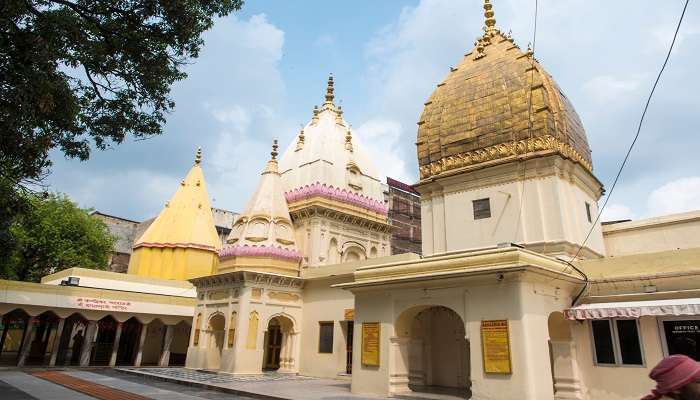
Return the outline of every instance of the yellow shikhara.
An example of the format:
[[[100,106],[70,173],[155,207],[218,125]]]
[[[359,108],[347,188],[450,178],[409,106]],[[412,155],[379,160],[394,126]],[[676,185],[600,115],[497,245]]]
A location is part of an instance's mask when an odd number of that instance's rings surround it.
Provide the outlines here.
[[[130,260],[128,273],[157,278],[182,280],[214,274],[218,260],[218,251],[221,246],[215,227],[201,164],[201,148],[197,153],[195,163],[172,198],[165,206],[158,216],[138,240],[134,243],[134,251]]]

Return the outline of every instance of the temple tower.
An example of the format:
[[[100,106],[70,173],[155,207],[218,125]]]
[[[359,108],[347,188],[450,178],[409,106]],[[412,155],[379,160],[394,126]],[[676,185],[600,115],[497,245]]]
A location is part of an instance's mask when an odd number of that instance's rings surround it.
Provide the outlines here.
[[[429,255],[467,249],[490,247],[503,243],[516,243],[538,252],[566,257],[602,257],[604,250],[600,224],[594,221],[598,211],[597,201],[603,193],[603,186],[593,174],[591,153],[583,125],[573,106],[556,83],[535,58],[531,49],[522,51],[510,35],[498,30],[490,1],[484,1],[485,23],[482,36],[476,38],[475,47],[464,56],[438,86],[427,101],[418,123],[417,146],[420,180],[416,188],[422,194],[423,254]],[[590,230],[590,237],[578,251]]]
[[[332,74],[328,79],[324,104],[320,108],[314,107],[312,118],[300,131],[295,141],[289,145],[280,161],[280,172],[289,209],[296,232],[297,244],[303,255],[302,267],[314,267],[390,255],[390,226],[387,222],[387,213],[380,179],[372,161],[353,133],[352,129],[343,117],[342,107],[335,104],[334,82]]]
[[[212,274],[218,261],[217,253],[220,247],[220,242],[214,223],[208,194],[201,165],[201,149],[198,149],[194,164],[174,195],[149,227],[135,243],[127,273],[150,277],[166,279],[184,280]]]

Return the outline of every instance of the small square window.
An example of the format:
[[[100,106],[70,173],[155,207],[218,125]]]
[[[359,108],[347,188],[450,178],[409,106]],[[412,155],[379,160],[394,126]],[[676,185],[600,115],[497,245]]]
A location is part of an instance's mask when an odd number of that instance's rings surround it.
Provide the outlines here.
[[[319,322],[319,353],[333,353],[333,338],[334,322]]]
[[[585,203],[587,218],[589,223],[592,222],[591,206],[590,203],[586,202]]]
[[[490,198],[486,198],[473,201],[473,207],[474,219],[483,219],[491,217],[490,202]]]

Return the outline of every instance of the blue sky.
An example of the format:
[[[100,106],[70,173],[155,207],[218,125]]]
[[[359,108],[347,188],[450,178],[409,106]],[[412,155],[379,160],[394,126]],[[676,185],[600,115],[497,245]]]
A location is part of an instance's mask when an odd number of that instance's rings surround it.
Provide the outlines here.
[[[58,153],[51,154],[55,164],[48,182],[53,190],[65,192],[83,207],[92,207],[106,213],[139,220],[156,215],[191,165],[197,145],[203,147],[205,173],[213,206],[240,211],[257,182],[273,138],[279,138],[283,149],[311,116],[313,105],[322,103],[328,72],[336,77],[336,99],[342,102],[345,116],[376,161],[379,172],[412,183],[417,175],[415,148],[416,126],[423,104],[439,81],[473,44],[483,25],[482,0],[440,0],[331,2],[321,1],[248,0],[241,12],[220,20],[205,36],[206,43],[199,59],[187,68],[189,78],[175,85],[172,94],[176,104],[161,136],[143,142],[128,141],[103,152],[95,152],[87,163],[65,159]],[[626,0],[540,0],[536,56],[572,101],[583,121],[593,153],[595,174],[608,187],[634,133],[647,95],[670,41],[684,1]],[[691,1],[678,42],[651,107],[639,141],[605,214],[606,219],[645,217],[700,208],[700,103],[697,98],[700,91],[700,7]],[[523,49],[532,40],[534,0],[493,0],[498,28],[510,31]]]

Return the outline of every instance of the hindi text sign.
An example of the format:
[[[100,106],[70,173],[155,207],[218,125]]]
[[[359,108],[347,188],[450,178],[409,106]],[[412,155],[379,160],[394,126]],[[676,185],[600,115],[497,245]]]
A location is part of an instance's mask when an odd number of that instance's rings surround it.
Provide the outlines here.
[[[491,321],[481,321],[481,327],[484,373],[507,374],[512,373],[511,365],[510,350],[508,320],[493,320]]]
[[[379,366],[380,326],[380,322],[362,322],[362,347],[361,358],[362,365],[369,366]]]

